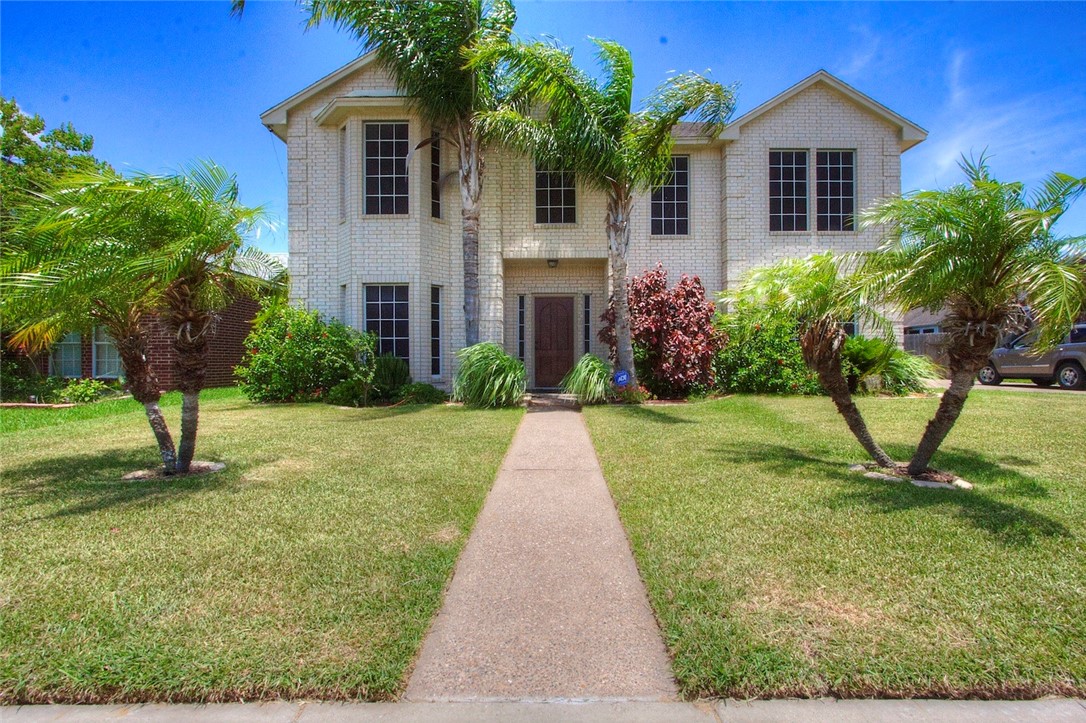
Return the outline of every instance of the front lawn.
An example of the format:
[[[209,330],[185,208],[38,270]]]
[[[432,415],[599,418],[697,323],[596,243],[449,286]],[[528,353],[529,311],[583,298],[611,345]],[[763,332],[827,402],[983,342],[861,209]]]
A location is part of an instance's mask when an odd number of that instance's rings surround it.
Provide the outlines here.
[[[975,391],[935,463],[975,483],[973,492],[932,490],[868,480],[845,469],[864,454],[826,398],[739,397],[687,405],[589,408],[584,412],[673,659],[676,676],[687,696],[839,696],[1033,697],[1048,693],[1086,695],[1086,410],[1082,396]],[[897,459],[905,459],[935,407],[935,399],[866,399],[859,402],[876,435]]]
[[[124,472],[155,465],[156,448],[140,405],[127,399],[68,410],[1,410],[0,424],[0,704],[53,701],[224,700],[283,697],[388,699],[397,693],[442,597],[443,589],[520,418],[521,411],[469,411],[461,408],[408,406],[391,409],[346,410],[318,404],[255,407],[234,391],[209,392],[202,410],[197,458],[228,463],[222,474],[166,481],[120,481]],[[179,409],[172,394],[164,404],[168,420],[176,426]]]

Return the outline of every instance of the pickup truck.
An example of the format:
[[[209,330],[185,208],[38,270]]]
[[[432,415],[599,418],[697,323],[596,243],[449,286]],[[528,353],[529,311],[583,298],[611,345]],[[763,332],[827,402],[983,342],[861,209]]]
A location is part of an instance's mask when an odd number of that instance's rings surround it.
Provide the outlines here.
[[[1086,390],[1086,323],[1077,323],[1059,345],[1038,355],[1032,348],[1037,338],[1037,331],[1030,331],[1012,338],[993,352],[987,365],[980,370],[976,378],[984,385],[998,385],[1006,378],[1028,378],[1039,386],[1050,386],[1057,383],[1063,389]]]

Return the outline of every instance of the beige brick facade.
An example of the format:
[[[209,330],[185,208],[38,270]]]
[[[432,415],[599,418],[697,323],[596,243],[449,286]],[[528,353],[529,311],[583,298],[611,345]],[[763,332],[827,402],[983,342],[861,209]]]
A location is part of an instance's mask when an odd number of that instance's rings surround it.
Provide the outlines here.
[[[363,134],[367,121],[407,121],[411,148],[430,135],[378,65],[363,57],[264,114],[263,122],[287,143],[289,256],[293,300],[364,329],[364,288],[370,284],[405,284],[409,287],[410,365],[414,378],[448,387],[454,370],[454,351],[464,344],[459,199],[455,176],[442,190],[442,220],[430,218],[430,150],[415,151],[409,162],[409,213],[402,215],[366,215],[363,205]],[[853,150],[856,154],[856,208],[900,190],[900,154],[924,132],[821,71],[733,123],[718,140],[679,137],[674,153],[690,157],[689,233],[681,236],[651,236],[649,197],[638,199],[633,215],[630,272],[635,275],[661,261],[672,274],[697,274],[712,295],[735,285],[750,269],[784,258],[823,250],[848,251],[871,249],[877,244],[877,232],[769,232],[768,154],[771,149],[807,149],[812,173],[817,149]],[[578,357],[583,350],[584,296],[591,298],[591,353],[607,354],[595,337],[608,293],[604,197],[578,185],[576,223],[543,225],[535,222],[535,169],[531,160],[497,148],[486,153],[480,241],[481,336],[519,354],[518,300],[525,296],[525,358],[530,384],[534,383],[533,299],[549,294],[574,297],[574,337]],[[441,376],[431,377],[430,287],[441,286]],[[340,131],[346,132],[346,208],[340,209]],[[454,149],[442,150],[443,172],[455,171]],[[808,228],[815,229],[813,197]]]

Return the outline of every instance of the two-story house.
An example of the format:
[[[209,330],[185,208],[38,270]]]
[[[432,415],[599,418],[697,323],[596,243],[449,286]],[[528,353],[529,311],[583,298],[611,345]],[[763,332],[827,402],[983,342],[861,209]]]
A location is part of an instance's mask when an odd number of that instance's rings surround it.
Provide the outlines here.
[[[454,150],[440,140],[441,129],[424,126],[371,53],[355,60],[263,113],[262,122],[287,145],[289,252],[293,300],[379,336],[380,350],[407,358],[414,378],[448,388],[454,371],[455,351],[464,345],[460,203]],[[671,274],[698,274],[711,295],[733,286],[751,269],[784,258],[824,250],[847,251],[873,249],[878,242],[877,230],[857,230],[853,214],[877,198],[900,192],[900,154],[925,139],[924,129],[821,70],[730,123],[719,137],[707,139],[685,124],[676,129],[671,182],[638,201],[632,222],[630,273],[635,274],[661,261]],[[554,387],[582,353],[607,354],[596,336],[609,294],[604,199],[569,173],[540,171],[530,159],[496,147],[486,152],[480,240],[481,338],[497,342],[526,363],[531,387]],[[412,150],[436,133],[437,142]]]

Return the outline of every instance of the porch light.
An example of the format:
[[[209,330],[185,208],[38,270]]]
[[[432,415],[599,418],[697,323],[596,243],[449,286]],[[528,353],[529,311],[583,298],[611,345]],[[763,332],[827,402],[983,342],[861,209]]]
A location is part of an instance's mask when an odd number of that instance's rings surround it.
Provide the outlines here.
[[[558,259],[548,259],[547,261],[548,267],[552,268],[556,268],[558,264]]]

